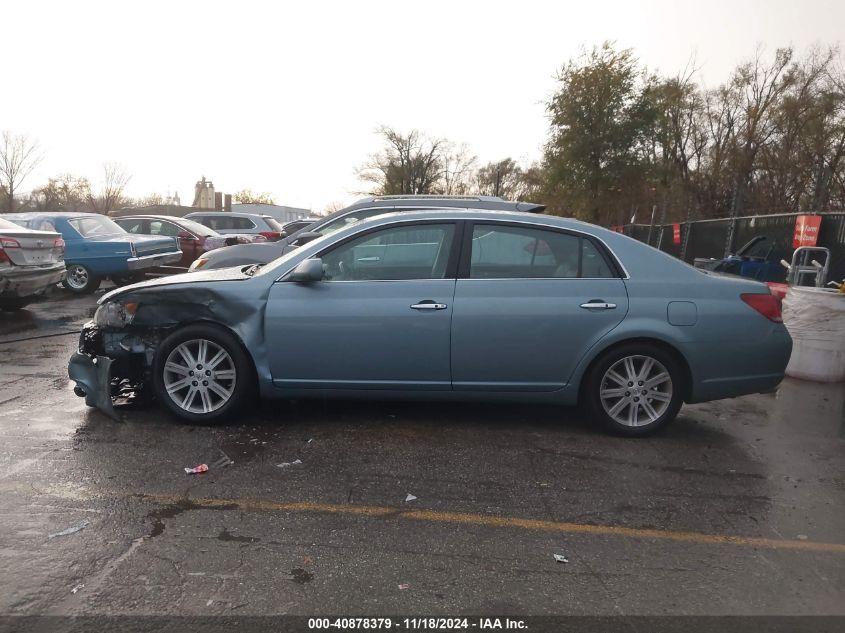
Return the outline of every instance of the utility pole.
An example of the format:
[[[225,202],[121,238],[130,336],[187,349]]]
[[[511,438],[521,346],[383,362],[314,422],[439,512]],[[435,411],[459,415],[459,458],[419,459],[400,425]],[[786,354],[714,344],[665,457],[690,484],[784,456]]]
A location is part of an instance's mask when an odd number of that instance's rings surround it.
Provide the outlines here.
[[[653,204],[650,223],[647,238],[647,244],[651,246],[652,233],[654,228],[656,209],[657,211],[657,205]]]
[[[495,197],[499,197],[500,193],[501,175],[501,166],[499,163],[496,168],[495,192]]]

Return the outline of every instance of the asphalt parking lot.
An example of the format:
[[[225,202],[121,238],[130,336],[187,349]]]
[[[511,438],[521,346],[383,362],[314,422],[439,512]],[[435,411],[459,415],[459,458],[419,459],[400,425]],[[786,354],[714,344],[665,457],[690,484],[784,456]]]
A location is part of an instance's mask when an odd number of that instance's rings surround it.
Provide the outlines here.
[[[60,294],[17,314],[0,314],[0,587],[0,615],[161,614],[215,615],[320,614],[724,615],[845,615],[845,390],[842,386],[786,380],[777,393],[684,407],[677,421],[657,437],[633,441],[605,436],[572,410],[526,406],[335,402],[271,402],[223,427],[195,427],[175,422],[154,405],[121,407],[122,422],[112,421],[73,395],[65,364],[78,343],[73,333],[92,315],[95,297],[70,298]],[[212,467],[205,475],[186,475],[184,468],[204,463]]]

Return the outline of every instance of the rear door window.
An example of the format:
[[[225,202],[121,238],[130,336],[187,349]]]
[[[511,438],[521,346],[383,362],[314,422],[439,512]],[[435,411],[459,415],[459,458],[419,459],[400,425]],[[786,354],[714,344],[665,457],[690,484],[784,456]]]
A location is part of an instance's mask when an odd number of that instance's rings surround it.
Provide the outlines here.
[[[240,230],[251,230],[256,228],[256,225],[251,219],[243,217],[234,217],[230,219],[232,224],[230,228]]]
[[[149,234],[153,235],[162,236],[176,237],[179,231],[179,228],[171,222],[156,219],[154,220],[150,220],[150,227]]]
[[[145,225],[146,221],[143,219],[132,218],[134,219],[127,219],[117,220],[116,223],[129,233],[138,234],[148,234],[148,230],[145,229]]]
[[[609,278],[615,276],[606,259],[589,239],[577,235],[550,230],[486,224],[476,224],[473,229],[469,277],[475,279],[540,278]]]

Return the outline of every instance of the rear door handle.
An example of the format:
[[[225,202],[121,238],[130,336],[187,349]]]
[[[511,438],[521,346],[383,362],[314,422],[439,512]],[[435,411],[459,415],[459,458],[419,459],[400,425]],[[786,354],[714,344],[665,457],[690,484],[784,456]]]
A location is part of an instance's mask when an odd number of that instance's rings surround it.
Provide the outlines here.
[[[419,310],[443,310],[447,308],[447,305],[442,303],[436,303],[432,301],[428,300],[426,301],[422,301],[419,303],[413,304],[409,307],[412,309]]]
[[[614,309],[618,306],[613,303],[609,303],[602,300],[591,300],[587,302],[580,305],[581,308],[586,309]]]

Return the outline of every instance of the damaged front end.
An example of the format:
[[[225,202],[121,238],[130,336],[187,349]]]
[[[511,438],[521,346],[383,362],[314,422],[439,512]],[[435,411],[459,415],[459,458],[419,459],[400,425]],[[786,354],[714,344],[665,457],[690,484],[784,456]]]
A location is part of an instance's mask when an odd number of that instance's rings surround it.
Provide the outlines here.
[[[225,328],[234,333],[251,352],[263,353],[262,321],[268,288],[266,280],[258,279],[251,285],[252,277],[236,268],[182,276],[180,275],[153,280],[114,290],[101,298],[93,319],[84,325],[80,337],[79,348],[69,361],[68,374],[76,383],[75,394],[86,399],[87,404],[118,420],[112,399],[126,397],[129,402],[154,396],[153,373],[157,351],[165,339],[178,328],[195,323],[211,323]]]
[[[115,420],[119,419],[113,405],[113,398],[123,396],[140,396],[149,392],[153,362],[156,348],[169,329],[111,330],[92,321],[84,325],[80,337],[79,350],[73,354],[68,365],[68,376],[77,383],[74,391],[79,397],[84,397],[87,405],[98,409]]]

